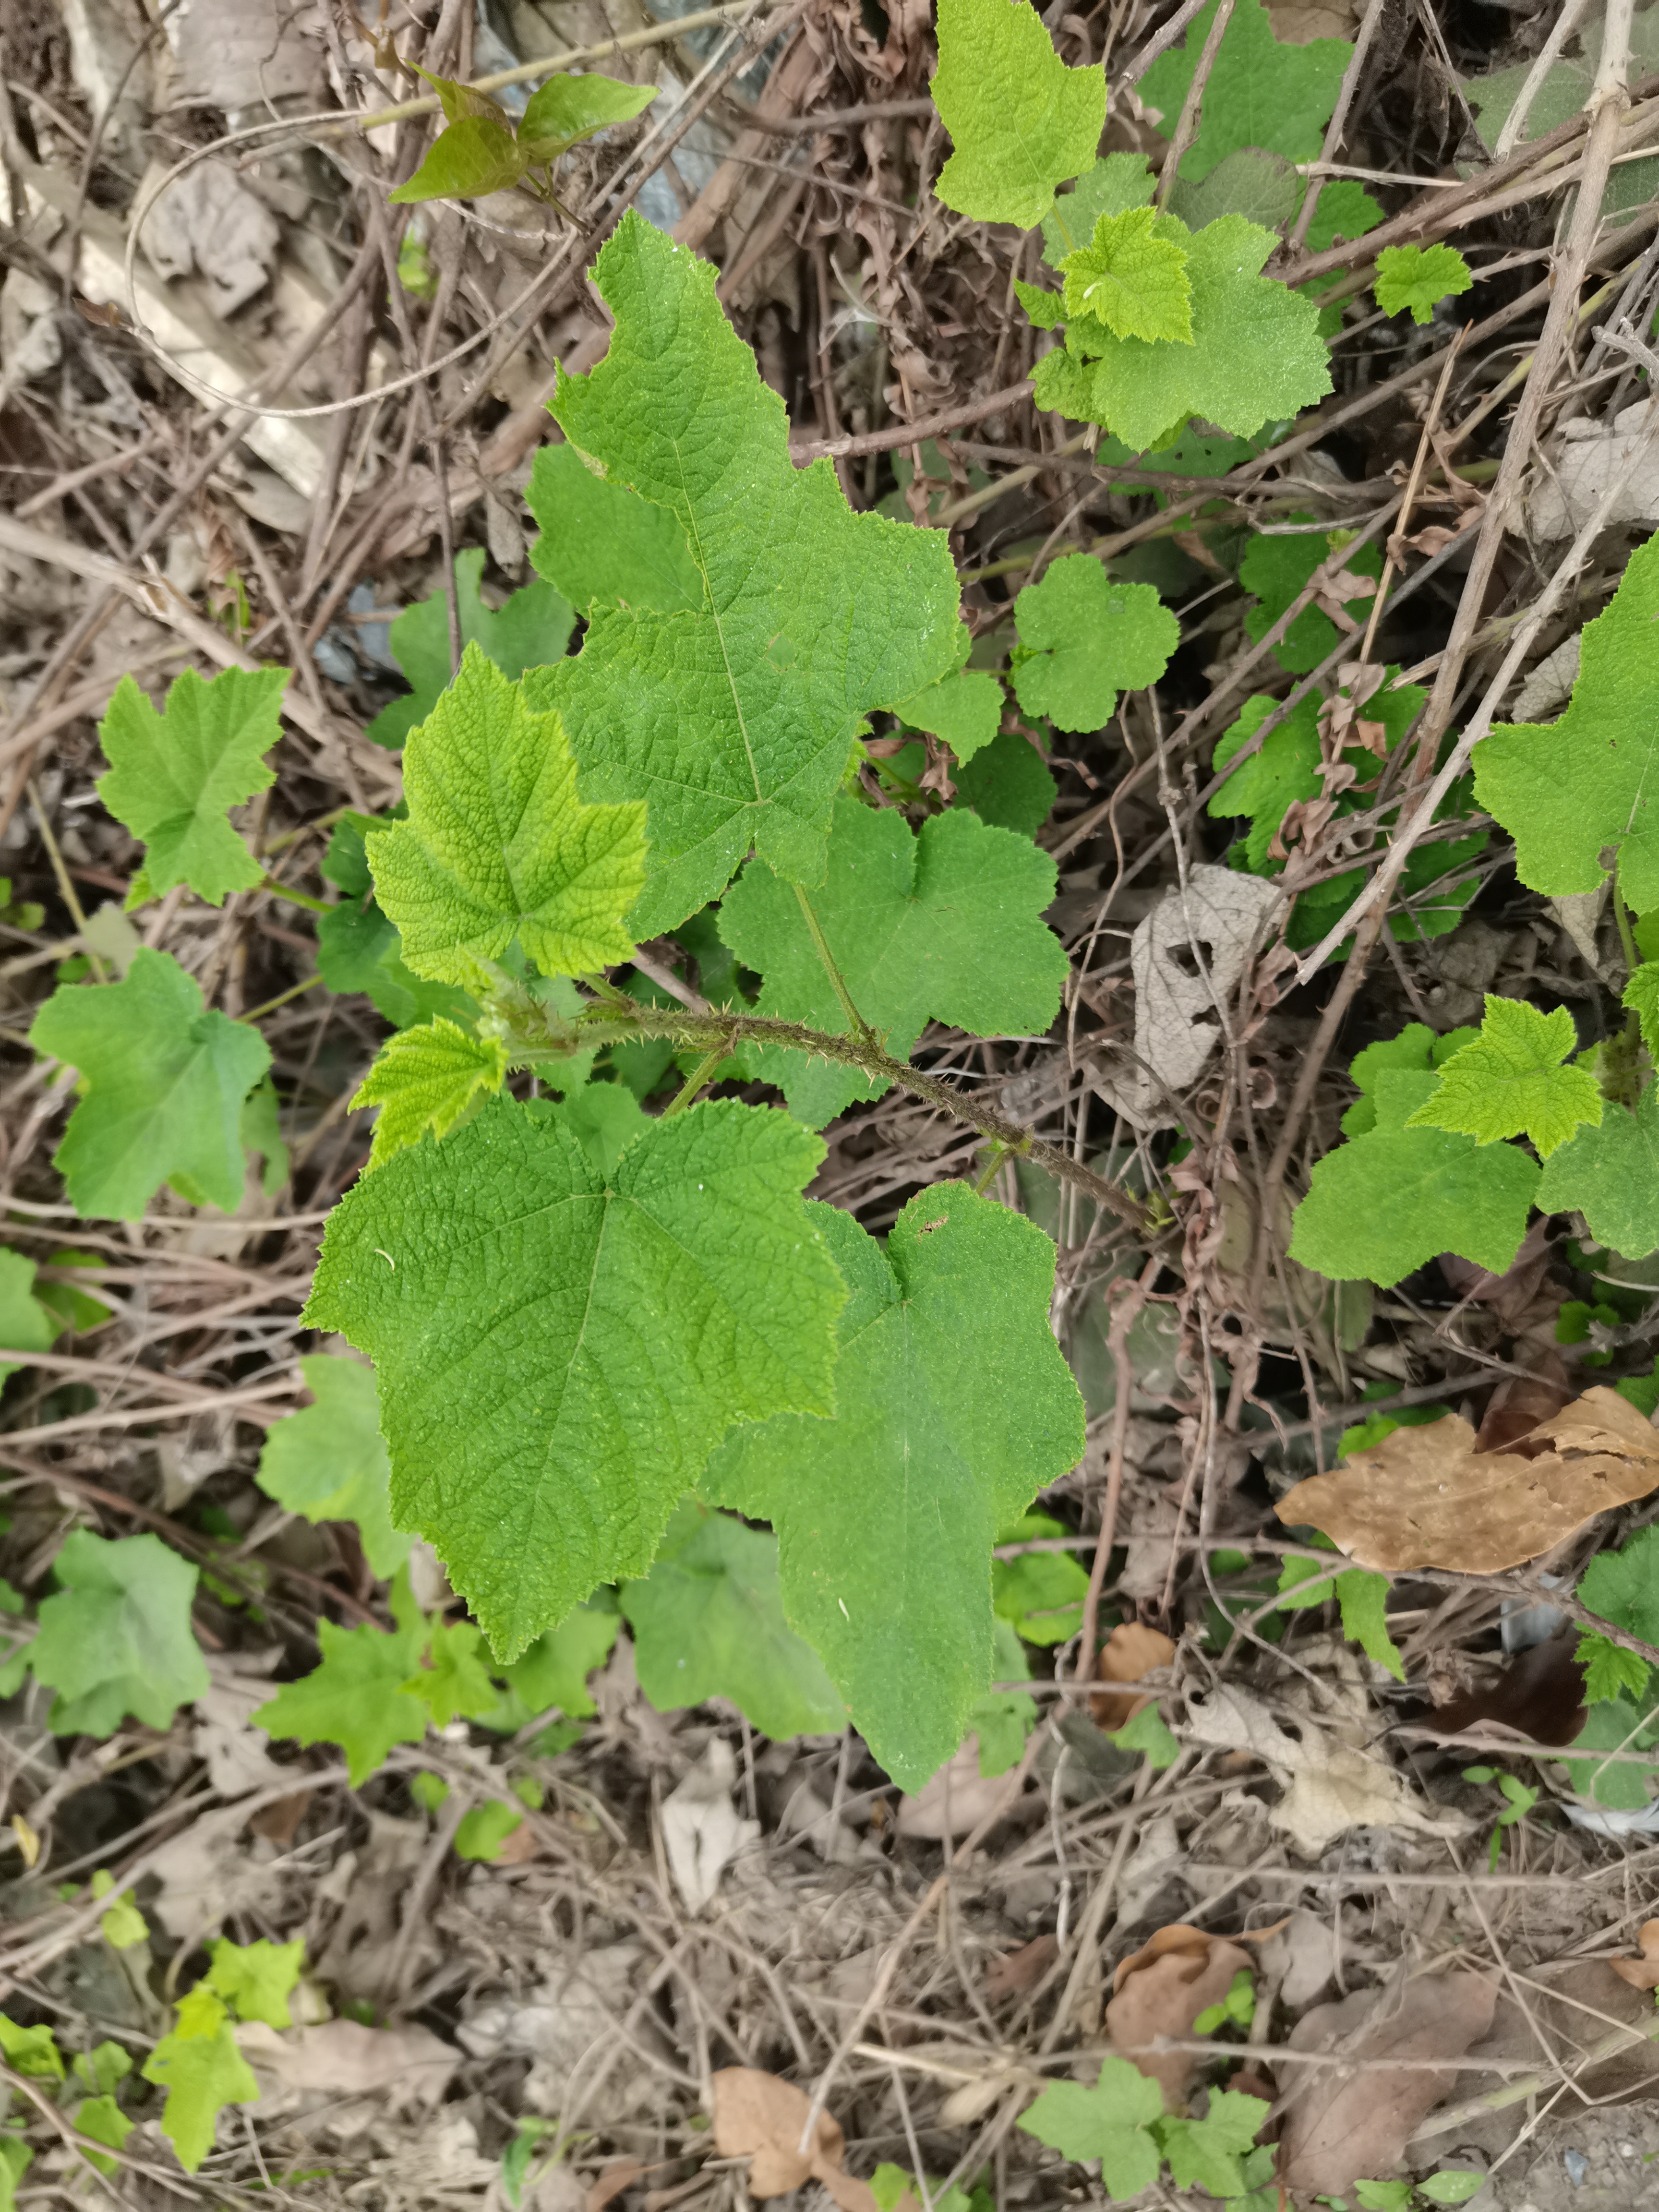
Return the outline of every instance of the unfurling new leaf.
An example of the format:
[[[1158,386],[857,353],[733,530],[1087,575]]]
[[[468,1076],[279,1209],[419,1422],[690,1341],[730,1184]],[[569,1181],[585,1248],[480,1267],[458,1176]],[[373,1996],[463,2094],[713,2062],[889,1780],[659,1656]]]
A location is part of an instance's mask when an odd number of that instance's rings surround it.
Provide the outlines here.
[[[1139,207],[1098,218],[1091,243],[1067,256],[1060,264],[1067,319],[1090,316],[1104,324],[1115,336],[1191,343],[1191,287],[1185,274],[1188,253],[1176,238],[1154,235],[1157,219],[1151,208]]]
[[[1579,1048],[1571,1015],[1564,1006],[1545,1015],[1527,1003],[1488,994],[1480,1034],[1440,1066],[1437,1086],[1408,1119],[1407,1128],[1432,1127],[1472,1135],[1481,1146],[1522,1135],[1530,1138],[1545,1160],[1583,1124],[1598,1125],[1602,1120],[1602,1099],[1595,1078],[1583,1068],[1562,1064]]]
[[[478,1037],[440,1018],[418,1028],[404,1030],[387,1042],[352,1101],[353,1109],[379,1106],[368,1166],[371,1170],[428,1132],[441,1139],[484,1098],[500,1090],[508,1069],[507,1050],[500,1039]]]

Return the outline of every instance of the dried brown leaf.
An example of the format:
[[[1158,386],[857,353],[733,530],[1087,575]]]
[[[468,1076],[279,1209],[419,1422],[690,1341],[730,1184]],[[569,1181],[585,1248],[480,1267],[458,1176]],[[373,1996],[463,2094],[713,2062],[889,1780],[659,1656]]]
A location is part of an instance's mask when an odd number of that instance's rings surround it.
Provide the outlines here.
[[[1619,1959],[1608,1961],[1613,1972],[1630,1985],[1641,1990],[1659,1989],[1659,1920],[1648,1920],[1638,1932],[1637,1940],[1641,1957],[1636,1960]]]
[[[1584,1723],[1583,1673],[1565,1641],[1557,1637],[1520,1653],[1493,1680],[1476,1689],[1462,1692],[1423,1717],[1422,1724],[1446,1735],[1456,1735],[1482,1724],[1504,1726],[1527,1741],[1561,1747],[1575,1741]]]
[[[827,2112],[820,2113],[813,2130],[811,2152],[805,2155],[798,2149],[811,2108],[811,2100],[799,2088],[757,2069],[733,2068],[713,2074],[713,2130],[716,2148],[722,2157],[750,2157],[747,2193],[759,2200],[789,2193],[811,2178],[819,2180],[843,2212],[877,2212],[870,2186],[844,2172],[845,2139],[840,2125]]]
[[[1053,1934],[1045,1934],[994,1960],[987,1970],[984,1979],[984,1994],[988,2002],[995,2002],[1010,1996],[1023,1995],[1036,1986],[1060,1954],[1057,1939]]]
[[[1641,1413],[1611,1389],[1597,1386],[1530,1431],[1559,1448],[1530,1457],[1514,1452],[1479,1453],[1470,1425],[1455,1414],[1424,1426],[1397,1430],[1370,1449],[1352,1453],[1340,1473],[1304,1480],[1279,1501],[1276,1510],[1283,1522],[1316,1527],[1360,1566],[1394,1573],[1428,1565],[1486,1574],[1524,1563],[1554,1547],[1600,1513],[1647,1496],[1659,1486],[1659,1437]]]
[[[1251,1955],[1239,1942],[1218,1937],[1182,1923],[1158,1929],[1145,1947],[1116,1966],[1113,1996],[1105,2011],[1109,2039],[1146,2076],[1160,2083],[1170,2109],[1178,2109],[1200,2059],[1187,2052],[1146,2053],[1142,2048],[1161,2036],[1188,2038],[1200,2014],[1224,1998],[1237,1972],[1252,1965]]]
[[[1157,1630],[1132,1620],[1115,1626],[1097,1655],[1097,1677],[1105,1682],[1138,1682],[1156,1669],[1171,1665],[1177,1648],[1172,1640]],[[1153,1699],[1149,1692],[1115,1692],[1091,1695],[1090,1709],[1099,1727],[1109,1731],[1121,1729]]]

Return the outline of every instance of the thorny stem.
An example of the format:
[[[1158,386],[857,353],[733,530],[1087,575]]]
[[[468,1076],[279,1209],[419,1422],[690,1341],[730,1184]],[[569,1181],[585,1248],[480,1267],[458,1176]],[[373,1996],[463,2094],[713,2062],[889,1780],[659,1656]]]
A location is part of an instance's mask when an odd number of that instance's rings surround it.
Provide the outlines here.
[[[729,1038],[712,1048],[703,1055],[679,1091],[664,1110],[663,1118],[672,1117],[690,1105],[712,1078],[729,1051]]]

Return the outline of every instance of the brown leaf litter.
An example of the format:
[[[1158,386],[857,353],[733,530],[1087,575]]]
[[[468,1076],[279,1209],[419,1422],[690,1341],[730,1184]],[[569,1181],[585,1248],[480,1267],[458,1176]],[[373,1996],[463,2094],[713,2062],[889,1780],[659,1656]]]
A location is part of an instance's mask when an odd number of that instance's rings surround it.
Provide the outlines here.
[[[839,2124],[826,2112],[820,2112],[813,2125],[809,2152],[799,2148],[812,2106],[805,2093],[775,2075],[754,2069],[735,2068],[719,2070],[712,2075],[714,2138],[721,2157],[750,2159],[745,2184],[750,2196],[760,2201],[787,2194],[801,2187],[808,2179],[817,2179],[843,2212],[876,2212],[875,2200],[867,2183],[857,2180],[844,2171],[845,2138]]]
[[[1179,2109],[1201,2061],[1196,2052],[1148,2052],[1145,2047],[1162,2037],[1191,2038],[1199,2015],[1224,1999],[1237,1973],[1255,1963],[1248,1945],[1262,1943],[1277,1932],[1281,1922],[1268,1929],[1245,1933],[1233,1941],[1182,1923],[1158,1929],[1146,1946],[1117,1966],[1105,2017],[1109,2041],[1147,2077],[1160,2083],[1169,2109]]]

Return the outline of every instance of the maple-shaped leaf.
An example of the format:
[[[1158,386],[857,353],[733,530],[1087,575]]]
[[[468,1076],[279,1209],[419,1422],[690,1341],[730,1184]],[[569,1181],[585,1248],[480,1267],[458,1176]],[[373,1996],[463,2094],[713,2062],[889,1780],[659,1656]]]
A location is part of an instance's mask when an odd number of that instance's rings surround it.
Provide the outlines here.
[[[348,1631],[321,1617],[316,1626],[322,1660],[308,1674],[283,1686],[252,1716],[252,1723],[276,1738],[291,1738],[306,1746],[324,1742],[337,1744],[345,1753],[350,1785],[357,1788],[382,1765],[393,1744],[421,1741],[426,1732],[428,1709],[403,1687],[418,1664],[429,1635],[426,1620],[405,1600],[394,1630],[384,1631],[369,1624]]]
[[[1318,39],[1300,44],[1281,43],[1274,33],[1268,8],[1260,0],[1237,0],[1204,90],[1200,130],[1180,165],[1182,179],[1203,179],[1226,155],[1243,148],[1258,148],[1299,163],[1317,158],[1352,50],[1343,40]],[[1171,138],[1215,15],[1214,0],[1190,24],[1182,44],[1158,58],[1137,87],[1143,102],[1161,112],[1158,126],[1165,138]]]
[[[509,1721],[491,1720],[490,1724],[517,1727],[556,1708],[570,1719],[589,1718],[598,1711],[587,1686],[587,1679],[608,1657],[618,1633],[621,1619],[611,1592],[600,1590],[589,1603],[580,1607],[530,1644],[519,1658],[495,1669],[520,1708],[519,1717]]]
[[[53,2030],[45,2024],[27,2028],[14,2022],[5,2014],[0,2014],[0,2050],[9,2064],[27,2078],[64,2080],[64,2067]]]
[[[556,661],[564,653],[575,619],[570,599],[545,580],[521,587],[498,610],[485,605],[479,590],[485,554],[475,547],[456,554],[454,574],[462,645],[475,643],[508,679],[516,679],[526,668]],[[403,611],[388,626],[388,645],[411,689],[408,696],[392,701],[365,726],[364,736],[392,750],[404,746],[410,732],[430,714],[453,677],[447,592],[441,589]]]
[[[1014,606],[1018,643],[1012,658],[1012,680],[1018,703],[1029,714],[1045,716],[1062,730],[1080,732],[1098,731],[1111,719],[1121,690],[1144,689],[1159,680],[1180,639],[1180,625],[1151,584],[1115,582],[1094,556],[1079,552],[1054,562],[1038,582],[1019,591]]]
[[[777,1538],[688,1498],[677,1509],[648,1577],[624,1585],[619,1601],[634,1635],[635,1668],[645,1697],[660,1711],[671,1711],[720,1696],[729,1699],[762,1734],[780,1741],[806,1734],[838,1733],[846,1724],[846,1710],[815,1650],[787,1626],[780,1590]]]
[[[938,18],[939,67],[929,87],[955,149],[935,181],[935,193],[944,204],[974,219],[1032,228],[1053,207],[1057,185],[1086,168],[1097,154],[1107,111],[1104,65],[1073,69],[1061,61],[1036,9],[1024,0],[940,0]]]
[[[1368,1279],[1386,1288],[1442,1253],[1452,1251],[1496,1275],[1507,1270],[1521,1244],[1541,1171],[1528,1156],[1511,1146],[1480,1147],[1470,1136],[1410,1123],[1416,1109],[1433,1091],[1438,1079],[1433,1073],[1388,1068],[1375,1081],[1375,1126],[1328,1153],[1313,1170],[1309,1194],[1295,1212],[1290,1256],[1334,1280]]]
[[[1067,256],[1061,264],[1066,317],[1092,316],[1118,336],[1191,343],[1191,289],[1185,274],[1188,254],[1182,244],[1172,237],[1154,235],[1156,217],[1152,208],[1142,206],[1098,218],[1091,242]]]
[[[352,1101],[352,1109],[379,1106],[368,1164],[371,1170],[429,1132],[441,1139],[486,1097],[499,1091],[507,1073],[509,1054],[500,1038],[477,1036],[441,1018],[393,1036],[383,1048]]]
[[[33,1292],[37,1263],[15,1250],[0,1248],[0,1347],[23,1352],[48,1351],[64,1326]],[[21,1362],[0,1359],[0,1386],[20,1369]]]
[[[727,323],[714,293],[715,270],[629,210],[597,259],[594,280],[617,320],[605,361],[586,376],[561,376],[552,410],[568,439],[606,475],[669,511],[684,532],[702,582],[701,603],[692,613],[595,606],[580,654],[525,678],[533,703],[562,709],[588,799],[647,802],[648,878],[630,921],[641,938],[676,925],[720,893],[750,847],[788,879],[810,886],[822,879],[832,801],[870,711],[904,701],[958,665],[959,588],[945,534],[849,510],[830,460],[798,471],[790,459],[784,406],[761,379],[754,355]]]
[[[388,1503],[390,1465],[380,1429],[373,1370],[351,1358],[324,1355],[301,1356],[298,1365],[315,1402],[273,1423],[267,1431],[256,1475],[258,1486],[274,1501],[311,1522],[351,1521],[358,1529],[365,1557],[376,1577],[390,1577],[407,1558],[414,1538],[392,1528]]]
[[[813,894],[813,908],[838,969],[862,1018],[886,1035],[890,1053],[906,1058],[930,1017],[982,1036],[1044,1032],[1057,1013],[1066,968],[1064,950],[1041,917],[1054,898],[1054,864],[1029,840],[986,825],[970,812],[954,810],[929,818],[916,835],[896,809],[875,810],[847,793],[836,799],[827,882]],[[720,936],[742,962],[764,975],[757,1012],[841,1035],[848,1019],[814,946],[794,890],[760,862],[751,861],[721,906]],[[889,1086],[839,1066],[778,1047],[744,1044],[745,1060],[759,1079],[777,1083],[800,1119],[820,1127],[855,1099],[878,1097]]]
[[[1267,2100],[1243,2093],[1211,2088],[1203,2119],[1173,2115],[1160,2121],[1155,2130],[1170,2165],[1171,2179],[1177,2189],[1200,2188],[1213,2198],[1243,2197],[1248,2188],[1243,2165],[1270,2109]]]
[[[299,1982],[303,1968],[305,1943],[302,1938],[279,1945],[262,1938],[244,1946],[222,1938],[210,1945],[211,1963],[205,1984],[233,2008],[240,2021],[260,2021],[279,2030],[292,2026],[289,1997]]]
[[[167,1730],[178,1707],[207,1693],[210,1675],[190,1622],[198,1571],[151,1534],[109,1542],[79,1528],[66,1537],[52,1565],[58,1590],[40,1605],[38,1632],[28,1648],[29,1664],[38,1680],[58,1692],[47,1723],[54,1733],[111,1736],[128,1714],[157,1730]]]
[[[1327,533],[1296,531],[1255,535],[1247,546],[1239,567],[1239,580],[1258,602],[1245,611],[1245,629],[1252,641],[1258,641],[1289,608],[1334,548]],[[1339,628],[1316,601],[1303,609],[1273,649],[1279,665],[1297,675],[1309,673],[1323,661],[1339,643]],[[1370,579],[1381,577],[1381,556],[1374,546],[1363,546],[1344,556],[1342,569],[1349,576]],[[1364,593],[1339,601],[1351,621],[1362,629],[1369,614],[1371,594]],[[1371,718],[1379,719],[1389,696],[1386,689],[1366,702]],[[1299,512],[1285,518],[1291,523],[1310,522],[1312,516]],[[1302,703],[1318,710],[1317,696]]]
[[[536,712],[475,645],[468,645],[459,673],[428,719],[411,733],[404,760],[409,817],[368,836],[366,847],[380,903],[402,935],[404,958],[416,973],[462,986],[481,984],[515,939],[545,975],[573,975],[627,960],[634,945],[623,924],[645,878],[644,808],[638,802],[588,806],[578,798],[576,770],[558,714]]]
[[[542,533],[528,548],[532,566],[586,616],[597,605],[662,613],[702,612],[704,586],[681,523],[668,507],[642,498],[622,483],[611,481],[587,464],[572,444],[538,447],[524,498]]]
[[[815,1206],[821,1231],[848,1283],[833,1419],[787,1414],[730,1438],[714,1455],[702,1485],[706,1496],[777,1529],[786,1617],[816,1650],[878,1759],[900,1785],[914,1792],[953,1753],[989,1680],[993,1633],[990,1556],[998,1530],[1079,1460],[1085,1442],[1083,1404],[1048,1326],[1055,1248],[1030,1222],[950,1181],[910,1200],[883,1247],[844,1212]]]
[[[483,1641],[481,1631],[469,1620],[452,1624],[434,1623],[425,1662],[402,1686],[425,1706],[434,1727],[444,1729],[459,1717],[477,1717],[489,1713],[500,1702],[498,1692],[479,1653]]]
[[[1639,1098],[1634,1114],[1613,1101],[1603,1101],[1600,1126],[1583,1127],[1550,1154],[1535,1201],[1543,1212],[1583,1212],[1596,1240],[1630,1261],[1642,1258],[1659,1246],[1659,1085],[1650,1085]]]
[[[1131,2199],[1153,2186],[1163,2162],[1161,2148],[1151,2130],[1164,2112],[1163,2089],[1127,2059],[1111,2056],[1103,2061],[1097,2081],[1090,2087],[1075,2081],[1056,2081],[1043,2090],[1016,2124],[1074,2162],[1099,2160],[1103,2187],[1114,2202]]]
[[[1567,711],[1554,724],[1496,726],[1474,750],[1476,799],[1515,840],[1516,873],[1527,887],[1554,897],[1597,890],[1608,872],[1601,855],[1616,854],[1619,889],[1638,915],[1659,908],[1659,819],[1648,812],[1659,787],[1659,724],[1651,706],[1659,679],[1659,535],[1632,553],[1617,591],[1606,610],[1583,629],[1579,671]]]
[[[1409,308],[1414,325],[1425,325],[1431,320],[1433,307],[1443,299],[1471,290],[1474,279],[1462,253],[1443,242],[1426,248],[1413,245],[1385,248],[1377,255],[1374,286],[1378,306],[1389,317]]]
[[[187,1992],[179,2004],[174,2027],[157,2045],[142,2069],[143,2079],[167,2091],[160,2125],[187,2173],[198,2171],[214,2144],[218,2114],[227,2105],[258,2102],[261,2094],[255,2076],[236,2045],[228,2008],[220,1996],[204,1982]]]
[[[1156,448],[1193,416],[1239,437],[1251,437],[1270,419],[1292,416],[1331,390],[1328,353],[1313,303],[1259,270],[1279,242],[1275,234],[1234,214],[1222,216],[1195,233],[1167,212],[1156,217],[1152,235],[1180,245],[1188,255],[1185,274],[1191,289],[1191,343],[1115,336],[1104,323],[1089,317],[1068,324],[1065,344],[1043,356],[1034,374],[1033,395],[1037,405],[1110,428],[1133,453]]]
[[[1648,1686],[1650,1668],[1640,1656],[1593,1630],[1582,1631],[1573,1656],[1584,1671],[1583,1692],[1584,1704],[1592,1705],[1625,1697],[1644,1699]]]
[[[75,1066],[84,1091],[53,1158],[82,1218],[139,1218],[160,1185],[167,1182],[191,1203],[210,1202],[233,1213],[243,1197],[247,1164],[241,1138],[242,1103],[271,1064],[269,1048],[256,1029],[206,1008],[200,986],[170,955],[144,946],[136,954],[125,980],[104,985],[61,986],[40,1010],[29,1035],[35,1049]]]
[[[100,728],[100,741],[112,768],[96,783],[102,803],[147,848],[143,872],[153,895],[184,884],[216,907],[230,893],[260,883],[264,870],[227,820],[228,810],[271,786],[275,775],[264,758],[281,736],[280,708],[288,671],[230,668],[207,682],[188,668],[172,684],[161,714],[131,675],[121,678]]]
[[[351,1189],[329,1218],[307,1325],[339,1330],[374,1358],[392,1466],[393,1517],[431,1538],[501,1658],[511,1659],[602,1582],[647,1570],[672,1509],[726,1427],[787,1407],[829,1411],[842,1282],[799,1194],[824,1155],[823,1143],[785,1113],[718,1101],[651,1123],[606,1177],[567,1128],[501,1096],[443,1144],[405,1150]]]
[[[1604,1105],[1595,1078],[1583,1068],[1562,1064],[1579,1046],[1571,1012],[1562,1006],[1546,1015],[1528,1003],[1487,994],[1480,1034],[1440,1066],[1438,1085],[1410,1118],[1407,1127],[1438,1128],[1472,1135],[1481,1146],[1523,1134],[1532,1140],[1545,1160],[1583,1124],[1600,1125]]]
[[[1269,848],[1291,805],[1316,797],[1323,787],[1317,717],[1321,702],[1312,694],[1296,706],[1208,800],[1207,811],[1214,817],[1249,817],[1243,848],[1245,865],[1252,873],[1269,875],[1284,865],[1273,860]],[[1245,702],[1238,718],[1217,742],[1212,765],[1218,772],[1228,764],[1281,703],[1267,695],[1254,695]]]

